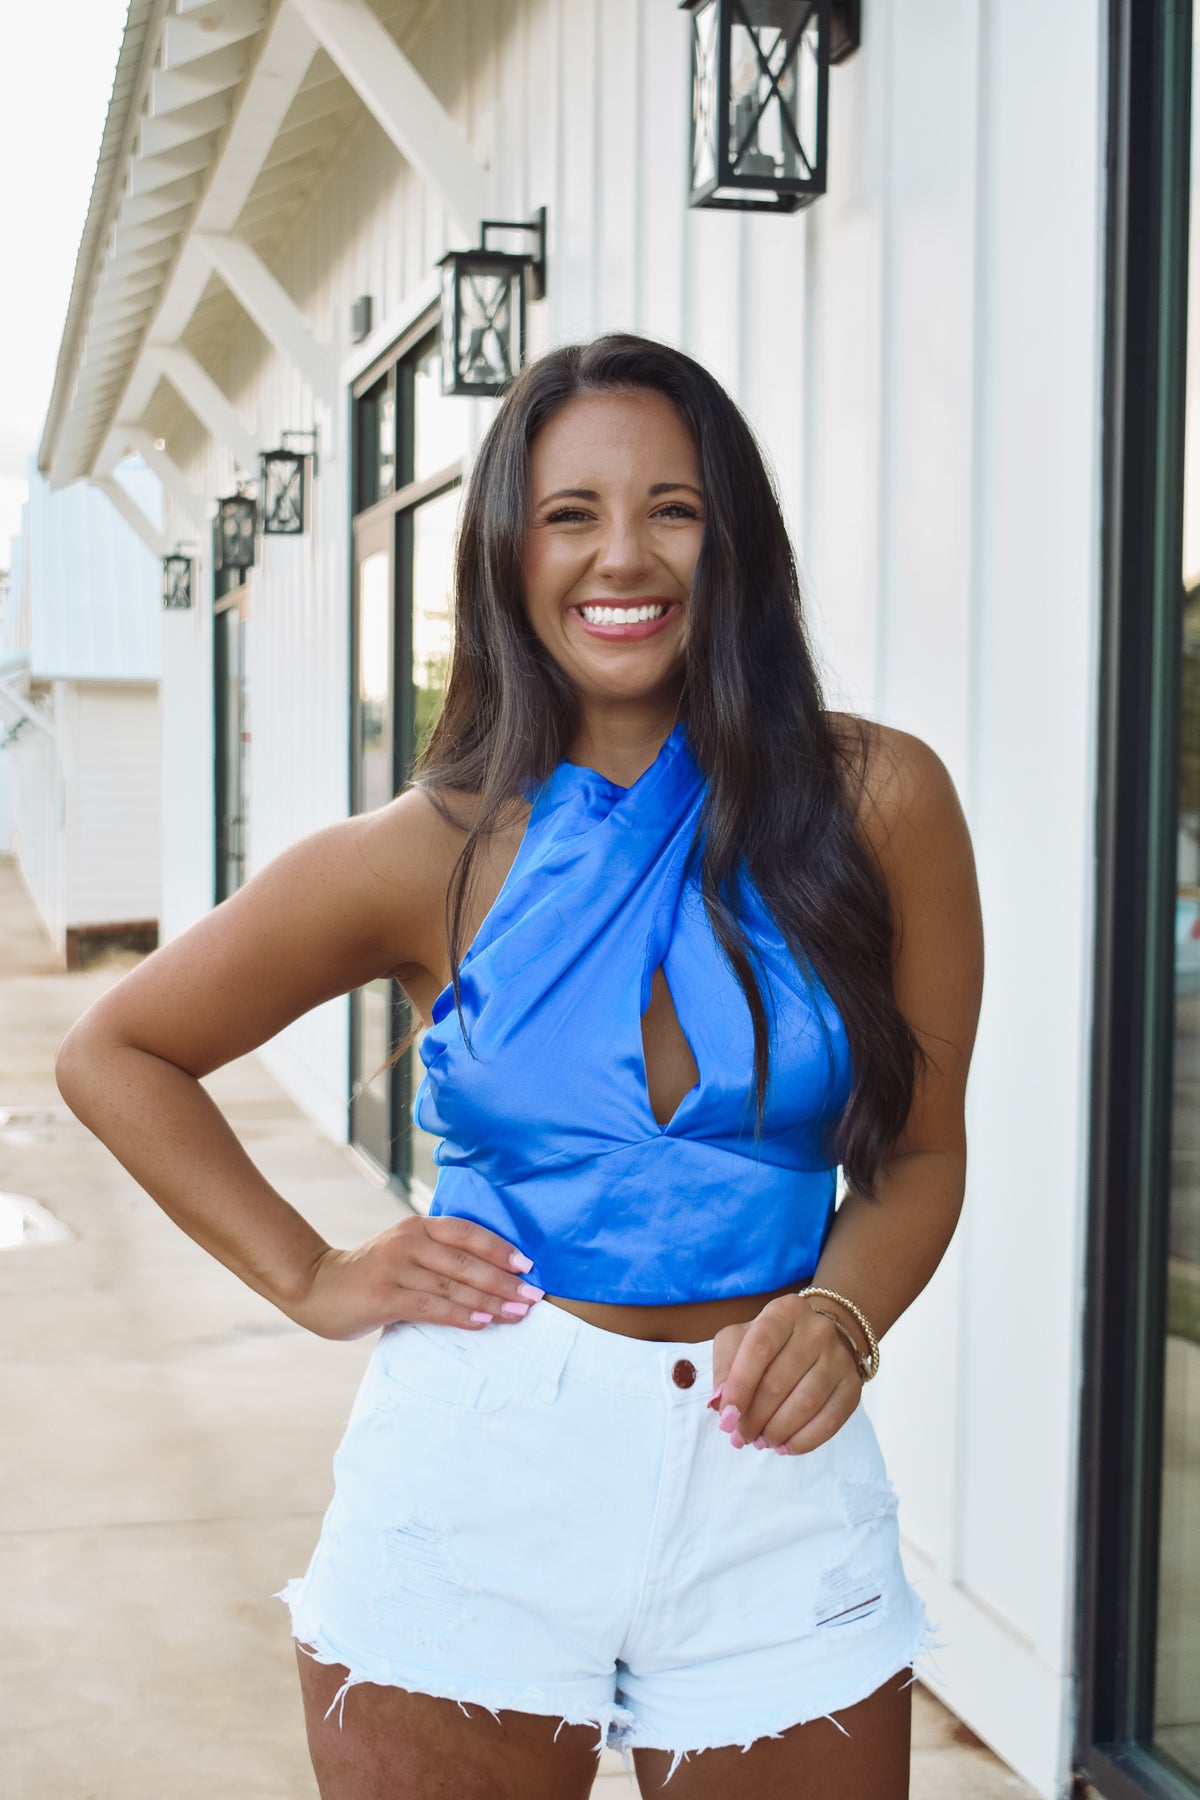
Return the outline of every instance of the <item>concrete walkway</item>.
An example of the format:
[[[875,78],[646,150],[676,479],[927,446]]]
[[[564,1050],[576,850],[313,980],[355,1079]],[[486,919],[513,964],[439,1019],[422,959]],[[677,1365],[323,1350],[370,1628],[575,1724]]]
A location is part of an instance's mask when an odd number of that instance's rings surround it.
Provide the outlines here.
[[[329,1464],[371,1343],[327,1344],[292,1325],[181,1234],[61,1104],[51,1076],[54,1050],[70,1023],[122,972],[119,962],[78,975],[59,972],[11,863],[0,858],[0,1186],[45,1208],[47,1232],[0,1251],[0,1414],[5,1422],[5,1479],[0,1485],[0,1800],[314,1800],[284,1608],[269,1596],[306,1565],[330,1491]],[[396,1219],[396,1200],[378,1191],[292,1106],[254,1057],[221,1070],[208,1084],[264,1172],[333,1242],[358,1242]],[[912,1800],[1017,1800],[1032,1793],[923,1690],[917,1688]],[[597,1800],[631,1794],[618,1755],[605,1751],[595,1790]]]

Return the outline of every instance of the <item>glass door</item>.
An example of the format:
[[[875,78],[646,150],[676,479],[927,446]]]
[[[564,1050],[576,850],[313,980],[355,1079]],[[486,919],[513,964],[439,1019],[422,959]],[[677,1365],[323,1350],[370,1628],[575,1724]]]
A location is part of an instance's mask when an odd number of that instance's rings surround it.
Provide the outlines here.
[[[353,808],[360,811],[384,805],[404,786],[440,712],[450,653],[450,591],[453,545],[461,495],[467,417],[460,401],[441,395],[438,333],[424,322],[360,379],[354,391],[355,586],[354,591]],[[394,1046],[409,1030],[409,1009],[401,989],[391,980],[371,984],[352,997],[352,1140],[384,1173],[403,1182],[414,1206],[427,1208],[435,1178],[431,1142],[410,1121],[411,1098],[422,1072],[416,1045],[392,1067],[386,1066]]]

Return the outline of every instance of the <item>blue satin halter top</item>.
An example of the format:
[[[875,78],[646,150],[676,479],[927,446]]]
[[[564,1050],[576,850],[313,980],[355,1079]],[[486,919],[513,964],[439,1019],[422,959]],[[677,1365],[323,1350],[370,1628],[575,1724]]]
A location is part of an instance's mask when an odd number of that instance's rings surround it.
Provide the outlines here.
[[[772,1291],[810,1278],[833,1217],[836,1175],[829,1149],[831,1130],[850,1093],[851,1063],[843,1023],[823,986],[800,969],[748,878],[743,877],[741,906],[770,1023],[770,1069],[762,1133],[756,1142],[752,1023],[744,995],[711,930],[690,851],[706,787],[680,723],[650,766],[628,790],[586,768],[563,761],[534,791],[526,833],[501,891],[460,964],[466,1047],[449,986],[438,997],[419,1052],[426,1071],[413,1104],[417,1124],[437,1137],[438,1178],[430,1213],[465,1216],[495,1231],[533,1259],[527,1279],[555,1296],[608,1303],[669,1304]],[[661,966],[700,1077],[665,1126],[656,1122],[648,1096],[641,1030],[654,972]]]

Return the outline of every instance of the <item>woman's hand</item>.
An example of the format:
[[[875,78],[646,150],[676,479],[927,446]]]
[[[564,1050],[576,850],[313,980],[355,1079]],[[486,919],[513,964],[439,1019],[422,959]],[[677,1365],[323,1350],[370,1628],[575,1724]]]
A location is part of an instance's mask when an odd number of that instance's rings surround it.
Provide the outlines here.
[[[708,1404],[720,1412],[720,1424],[736,1447],[747,1445],[795,1453],[809,1452],[835,1435],[859,1404],[862,1382],[847,1341],[831,1319],[796,1294],[771,1299],[752,1322],[725,1326],[713,1338],[715,1398]]]
[[[515,1323],[543,1293],[522,1280],[522,1272],[533,1266],[528,1258],[486,1227],[453,1215],[405,1218],[354,1250],[326,1249],[314,1263],[309,1287],[301,1300],[285,1308],[290,1318],[321,1337],[342,1340],[358,1338],[393,1322],[415,1320],[479,1330],[491,1322]]]

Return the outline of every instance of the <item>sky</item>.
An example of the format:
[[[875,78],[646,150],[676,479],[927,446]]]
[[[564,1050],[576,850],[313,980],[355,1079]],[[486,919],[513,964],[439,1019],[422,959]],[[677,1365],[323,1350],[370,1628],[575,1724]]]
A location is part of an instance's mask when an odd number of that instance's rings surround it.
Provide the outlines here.
[[[126,0],[43,0],[42,4],[0,5],[0,66],[6,71],[0,116],[0,244],[4,263],[0,283],[0,569],[9,566],[8,541],[19,529],[28,456],[36,451],[46,414],[80,238],[86,214],[127,9]]]

